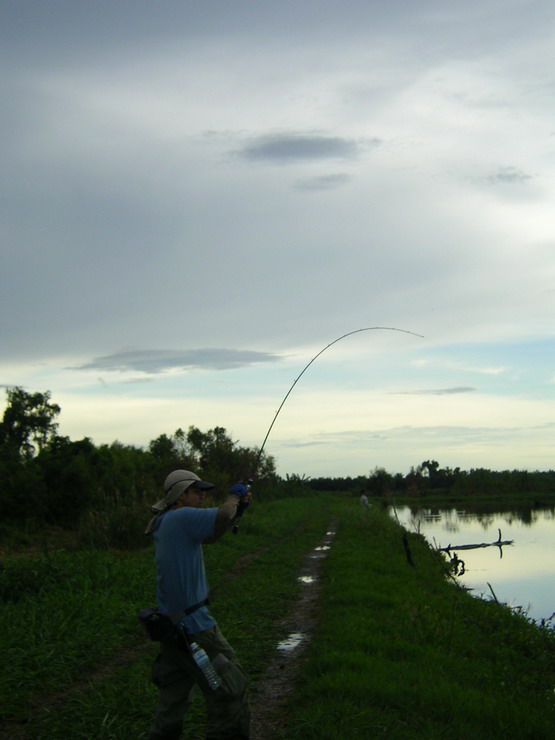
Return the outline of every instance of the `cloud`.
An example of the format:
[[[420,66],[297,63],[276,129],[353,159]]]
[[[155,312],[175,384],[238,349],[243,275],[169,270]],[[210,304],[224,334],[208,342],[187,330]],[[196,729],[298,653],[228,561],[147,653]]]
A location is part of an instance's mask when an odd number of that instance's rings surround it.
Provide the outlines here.
[[[122,381],[123,385],[132,385],[148,383],[152,382],[154,379],[147,377],[142,377],[136,377],[127,379]],[[103,383],[101,384],[106,385],[102,379],[98,379]]]
[[[348,175],[344,173],[336,173],[334,174],[324,175],[303,180],[298,183],[298,188],[302,190],[327,190],[336,188],[349,182],[352,178]]]
[[[496,376],[503,374],[507,371],[507,367],[503,366],[483,366],[471,365],[456,361],[448,361],[440,359],[424,359],[420,358],[411,362],[411,366],[419,368],[443,368],[460,371],[476,373],[485,375]]]
[[[506,183],[523,183],[532,179],[532,175],[527,174],[521,170],[511,166],[500,168],[498,171],[490,175],[487,179],[491,184]]]
[[[321,446],[327,443],[323,440],[318,441],[318,440],[303,442],[299,442],[298,440],[294,440],[288,441],[286,440],[282,442],[282,446],[285,448],[289,447],[297,449],[311,447]]]
[[[520,428],[507,425],[490,426],[480,425],[475,426],[458,424],[409,425],[386,427],[379,430],[370,429],[360,430],[335,430],[331,432],[320,431],[311,438],[304,440],[303,445],[327,445],[336,446],[344,444],[355,450],[358,445],[370,449],[384,449],[383,444],[410,442],[416,448],[433,441],[441,448],[460,447],[461,455],[466,454],[465,446],[469,444],[481,445],[489,442],[495,445],[504,443],[508,440],[519,439],[523,431],[530,445],[538,443],[553,431],[553,423],[544,423]],[[301,446],[292,440],[281,441],[282,446]]]
[[[338,159],[353,158],[360,154],[362,148],[359,143],[346,138],[306,134],[279,134],[259,137],[237,153],[246,160],[257,161],[292,162],[305,160]],[[378,144],[380,140],[372,140],[374,145]]]
[[[263,362],[270,362],[280,359],[278,355],[255,351],[212,348],[205,349],[175,350],[140,350],[121,352],[95,358],[89,362],[72,369],[81,370],[98,370],[112,372],[140,371],[149,374],[154,374],[176,369],[213,369],[220,370],[233,369]]]
[[[408,391],[391,392],[391,395],[448,395],[465,393],[478,391],[476,388],[462,386],[460,387],[455,387],[440,389],[428,389]]]

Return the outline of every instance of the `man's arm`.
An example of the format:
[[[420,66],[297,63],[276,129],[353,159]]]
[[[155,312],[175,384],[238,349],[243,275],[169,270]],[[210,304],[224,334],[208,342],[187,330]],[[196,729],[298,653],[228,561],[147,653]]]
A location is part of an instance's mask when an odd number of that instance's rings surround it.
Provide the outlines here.
[[[234,494],[229,494],[226,500],[218,509],[215,521],[213,534],[203,542],[206,544],[210,544],[215,542],[221,538],[230,527],[236,515],[239,497]]]

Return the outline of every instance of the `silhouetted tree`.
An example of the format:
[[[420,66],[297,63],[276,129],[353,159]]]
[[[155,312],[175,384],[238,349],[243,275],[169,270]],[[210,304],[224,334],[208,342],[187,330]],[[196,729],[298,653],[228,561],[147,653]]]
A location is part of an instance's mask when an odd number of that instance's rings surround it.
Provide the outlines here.
[[[55,434],[58,426],[55,420],[60,411],[60,406],[50,403],[50,392],[40,393],[29,393],[17,386],[6,390],[7,398],[7,405],[0,423],[0,454],[4,457],[17,457],[25,459],[29,459],[33,457],[38,449],[42,449]]]

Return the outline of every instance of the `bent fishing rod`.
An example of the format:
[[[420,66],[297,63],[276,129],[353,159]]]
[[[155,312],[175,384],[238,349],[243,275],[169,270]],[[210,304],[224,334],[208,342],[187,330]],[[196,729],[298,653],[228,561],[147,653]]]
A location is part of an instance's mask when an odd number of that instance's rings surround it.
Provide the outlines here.
[[[346,333],[332,341],[321,350],[309,361],[296,378],[284,397],[274,416],[265,436],[257,456],[254,469],[257,471],[265,445],[279,414],[292,391],[297,383],[306,371],[315,361],[319,356],[333,345],[347,337],[362,332],[378,330],[399,332],[423,338],[424,336],[408,330],[391,327],[386,327],[377,326],[362,328]],[[244,504],[240,504],[240,508],[234,520],[232,529],[233,534],[237,534],[240,520],[249,503]],[[252,481],[251,477],[248,482]]]
[[[362,328],[344,334],[331,342],[316,354],[306,365],[297,377],[287,392],[275,414],[262,443],[256,459],[255,470],[257,469],[267,440],[270,434],[280,412],[292,391],[302,376],[315,361],[322,354],[333,345],[349,336],[362,332],[379,330],[386,331],[392,331],[404,333],[423,338],[423,335],[408,330],[392,327],[375,326]]]

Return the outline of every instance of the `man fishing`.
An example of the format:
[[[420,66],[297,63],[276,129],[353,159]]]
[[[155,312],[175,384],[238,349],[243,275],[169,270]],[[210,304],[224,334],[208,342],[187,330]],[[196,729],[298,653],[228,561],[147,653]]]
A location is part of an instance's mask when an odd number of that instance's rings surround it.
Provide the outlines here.
[[[220,507],[202,508],[205,491],[212,489],[215,485],[203,481],[192,471],[176,470],[169,474],[164,483],[164,497],[151,508],[155,515],[149,523],[145,533],[154,536],[158,606],[160,611],[170,616],[178,628],[176,637],[160,641],[160,652],[153,663],[152,680],[160,691],[156,715],[150,730],[149,740],[177,740],[181,737],[184,717],[191,703],[191,694],[196,683],[203,691],[207,712],[207,740],[243,740],[249,737],[249,723],[248,682],[232,648],[226,640],[208,609],[208,588],[205,573],[202,545],[215,543],[226,533],[236,518],[239,505],[249,501],[248,489],[231,492]],[[188,646],[196,642],[206,653],[220,675],[222,686],[216,690],[210,688],[204,680]]]

